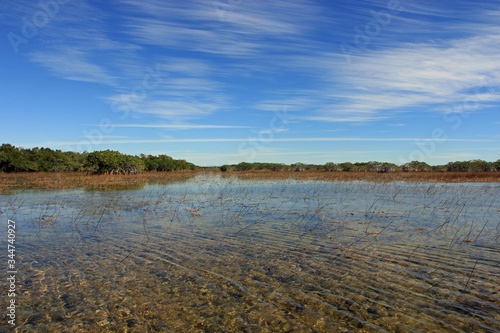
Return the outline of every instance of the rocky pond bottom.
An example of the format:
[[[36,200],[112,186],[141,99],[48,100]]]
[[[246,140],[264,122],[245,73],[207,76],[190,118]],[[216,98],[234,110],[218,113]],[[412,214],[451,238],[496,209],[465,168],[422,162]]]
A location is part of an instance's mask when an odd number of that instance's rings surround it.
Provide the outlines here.
[[[6,226],[8,219],[16,221],[16,327],[18,332],[491,332],[500,332],[500,188],[499,184],[354,183],[296,182],[248,182],[215,178],[198,178],[185,183],[147,187],[132,191],[87,192],[81,191],[21,191],[0,197],[0,218]],[[8,285],[3,279],[1,328],[11,328],[6,315]],[[0,257],[7,264],[7,250],[2,250]],[[7,239],[6,228],[2,228],[2,239]]]

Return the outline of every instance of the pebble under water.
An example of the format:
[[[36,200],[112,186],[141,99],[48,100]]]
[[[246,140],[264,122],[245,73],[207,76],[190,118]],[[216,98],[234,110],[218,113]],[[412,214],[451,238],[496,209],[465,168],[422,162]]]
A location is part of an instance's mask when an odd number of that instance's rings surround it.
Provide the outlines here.
[[[455,184],[285,181],[246,181],[208,177],[199,177],[183,183],[147,186],[138,190],[91,192],[80,190],[56,191],[23,190],[0,196],[0,218],[5,227],[8,219],[16,221],[16,332],[500,332],[500,185],[496,183]],[[7,282],[3,279],[2,309],[7,308]],[[12,328],[3,309],[0,328]],[[7,252],[5,248],[0,254],[2,262],[7,263]],[[7,239],[6,227],[2,231],[3,240]]]

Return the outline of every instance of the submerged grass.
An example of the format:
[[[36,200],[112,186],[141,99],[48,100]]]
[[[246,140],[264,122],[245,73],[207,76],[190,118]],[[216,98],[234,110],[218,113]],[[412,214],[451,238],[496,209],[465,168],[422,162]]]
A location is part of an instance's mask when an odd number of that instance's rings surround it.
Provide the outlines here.
[[[0,172],[0,193],[7,193],[11,190],[18,189],[41,189],[48,190],[81,188],[87,190],[106,190],[137,189],[149,184],[162,184],[182,182],[200,175],[208,174],[228,178],[235,178],[247,180],[284,180],[288,179],[322,181],[355,181],[388,182],[400,181],[415,182],[500,182],[500,172],[393,172],[389,173],[367,172],[340,172],[314,171],[310,170],[301,172],[291,171],[264,171],[230,171],[226,172],[214,171],[184,171],[162,172],[146,172],[135,175],[91,175],[85,172],[44,172],[22,173],[8,173]]]
[[[0,212],[20,224],[20,243],[27,247],[20,262],[19,315],[20,331],[131,331],[214,332],[321,332],[492,331],[499,328],[498,276],[499,184],[437,184],[431,182],[488,181],[476,173],[404,173],[384,174],[364,172],[201,172],[183,171],[134,175],[93,176],[79,173],[0,174],[0,178],[6,176],[22,185],[50,189],[78,187],[94,190],[110,189],[188,181],[180,186],[150,186],[137,191],[100,192],[62,191],[24,191],[3,197],[6,201]],[[394,181],[416,182],[406,184]]]

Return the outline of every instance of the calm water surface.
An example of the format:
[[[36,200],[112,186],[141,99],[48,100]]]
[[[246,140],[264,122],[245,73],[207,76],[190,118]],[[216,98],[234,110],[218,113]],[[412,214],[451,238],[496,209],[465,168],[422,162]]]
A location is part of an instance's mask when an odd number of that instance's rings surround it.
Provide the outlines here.
[[[200,177],[182,184],[152,185],[139,190],[98,192],[72,191],[20,191],[0,197],[0,215],[4,245],[8,218],[16,221],[17,310],[16,327],[19,332],[450,332],[500,332],[500,184],[457,184],[281,181],[253,182],[207,177]],[[5,315],[8,298],[6,279],[2,279],[2,328],[11,328]],[[0,257],[6,268],[7,254],[5,245]]]

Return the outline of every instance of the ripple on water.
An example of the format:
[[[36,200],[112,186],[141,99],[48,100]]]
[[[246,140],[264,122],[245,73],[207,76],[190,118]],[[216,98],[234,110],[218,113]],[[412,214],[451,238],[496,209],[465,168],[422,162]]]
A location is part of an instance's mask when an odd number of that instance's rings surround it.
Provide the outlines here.
[[[491,219],[497,217],[499,189],[491,186],[485,192],[489,196],[481,198],[481,188],[468,187],[466,192],[457,186],[431,187],[420,184],[409,186],[403,184],[369,185],[373,200],[361,184],[268,184],[262,188],[255,184],[227,183],[196,188],[177,186],[170,195],[165,187],[153,187],[142,191],[95,194],[77,193],[70,196],[54,225],[41,228],[19,220],[18,241],[20,245],[18,265],[19,276],[18,315],[21,330],[42,332],[83,331],[101,332],[116,331],[218,332],[222,331],[323,332],[373,331],[402,332],[492,332],[500,330],[500,249],[492,233]],[[18,217],[39,216],[41,208],[26,200],[26,208],[21,208]],[[469,208],[461,208],[466,201]]]

